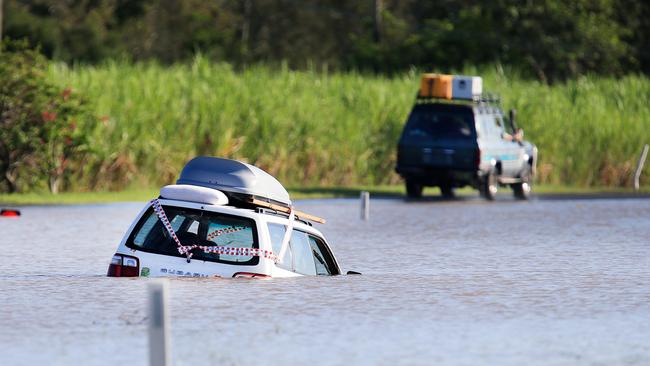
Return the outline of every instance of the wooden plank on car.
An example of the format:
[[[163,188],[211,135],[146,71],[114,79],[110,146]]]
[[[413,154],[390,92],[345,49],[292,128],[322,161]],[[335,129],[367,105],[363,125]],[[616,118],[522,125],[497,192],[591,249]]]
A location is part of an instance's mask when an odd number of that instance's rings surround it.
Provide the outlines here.
[[[284,206],[275,204],[267,202],[253,198],[250,198],[248,202],[256,206],[267,208],[277,211],[285,213],[290,213],[291,208]],[[294,215],[300,218],[319,223],[324,224],[326,223],[326,220],[322,218],[294,209]]]

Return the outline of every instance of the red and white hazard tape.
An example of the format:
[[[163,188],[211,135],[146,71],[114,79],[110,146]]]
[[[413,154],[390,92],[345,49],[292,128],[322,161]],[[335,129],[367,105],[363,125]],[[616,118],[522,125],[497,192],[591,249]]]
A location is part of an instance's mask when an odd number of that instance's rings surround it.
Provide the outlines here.
[[[191,258],[191,253],[188,254],[188,252],[182,250],[183,246],[180,242],[176,235],[174,230],[165,213],[158,199],[154,199],[150,202],[155,214],[157,215],[163,225],[177,245],[180,254],[186,254],[189,260],[190,256]]]
[[[270,251],[257,248],[242,248],[234,247],[212,246],[206,246],[193,245],[189,246],[183,246],[179,248],[179,252],[184,253],[188,252],[197,248],[207,254],[215,253],[220,255],[241,256],[256,256],[266,258],[277,262],[277,256]]]
[[[211,240],[215,238],[224,234],[234,233],[240,231],[247,229],[244,227],[229,227],[231,228],[218,229],[212,232],[207,235],[207,240]]]
[[[158,199],[153,199],[150,203],[155,213],[158,217],[163,225],[177,245],[179,253],[187,256],[188,260],[192,257],[191,250],[198,249],[207,254],[213,253],[221,255],[242,256],[256,256],[266,258],[278,262],[278,257],[272,251],[264,250],[257,248],[241,248],[235,247],[213,246],[183,245],[178,238]],[[241,231],[246,228],[240,227],[230,227],[232,228],[219,229],[208,234],[207,239],[210,240],[221,235]]]

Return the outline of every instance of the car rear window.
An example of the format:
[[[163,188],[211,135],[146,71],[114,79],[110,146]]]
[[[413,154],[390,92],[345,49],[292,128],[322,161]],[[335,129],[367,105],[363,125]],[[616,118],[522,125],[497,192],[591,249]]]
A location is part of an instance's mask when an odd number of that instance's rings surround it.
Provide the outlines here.
[[[476,137],[474,124],[473,113],[470,108],[452,105],[448,106],[424,105],[419,105],[414,108],[410,115],[405,128],[404,133],[404,138],[421,138],[430,140],[441,139],[471,139]]]
[[[257,233],[254,220],[241,217],[179,207],[167,206],[162,206],[178,238],[182,245],[220,246],[228,248],[259,248]],[[126,246],[132,249],[158,254],[180,257],[186,257],[179,253],[176,243],[171,237],[151,208],[142,217],[131,234],[127,241]],[[193,259],[240,265],[256,265],[259,261],[259,257],[238,255],[229,255],[213,253],[206,253],[199,249],[194,249],[191,254]]]

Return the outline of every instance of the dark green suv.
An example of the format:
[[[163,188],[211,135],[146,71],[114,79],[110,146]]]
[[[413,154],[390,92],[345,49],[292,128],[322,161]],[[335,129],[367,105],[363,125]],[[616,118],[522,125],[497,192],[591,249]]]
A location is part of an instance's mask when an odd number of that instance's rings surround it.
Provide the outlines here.
[[[508,119],[503,114],[497,98],[478,98],[472,101],[462,102],[418,97],[405,125],[398,146],[397,163],[396,170],[405,180],[407,194],[410,198],[420,198],[425,186],[438,186],[443,196],[451,198],[454,194],[454,188],[468,186],[478,189],[482,196],[489,200],[494,200],[499,186],[511,186],[517,199],[527,199],[530,193],[537,157],[537,148],[529,142],[523,140],[523,131],[517,128],[514,120],[515,114],[512,110]]]

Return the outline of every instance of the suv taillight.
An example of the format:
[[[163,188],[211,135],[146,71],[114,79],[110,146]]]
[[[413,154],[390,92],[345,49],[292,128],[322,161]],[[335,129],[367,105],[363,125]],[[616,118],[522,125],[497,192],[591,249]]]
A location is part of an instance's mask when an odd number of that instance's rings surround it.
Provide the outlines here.
[[[112,277],[139,277],[139,262],[138,258],[130,256],[119,254],[115,254],[111,260],[108,270],[107,276]]]
[[[479,168],[481,161],[481,151],[480,149],[476,149],[475,152],[475,164],[476,168]]]

